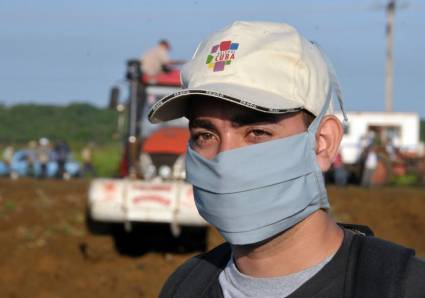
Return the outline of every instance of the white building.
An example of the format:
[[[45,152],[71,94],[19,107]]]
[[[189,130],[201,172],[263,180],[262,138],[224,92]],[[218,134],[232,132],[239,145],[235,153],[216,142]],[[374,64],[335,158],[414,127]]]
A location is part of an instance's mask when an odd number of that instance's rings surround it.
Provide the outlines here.
[[[403,152],[407,152],[423,154],[423,143],[420,142],[420,119],[418,113],[384,112],[347,112],[348,121],[344,126],[344,136],[341,145],[341,153],[345,164],[352,164],[357,162],[363,149],[367,146],[374,137],[380,139],[383,144],[390,142],[394,146],[398,148]],[[337,117],[342,120],[343,118],[340,112]]]

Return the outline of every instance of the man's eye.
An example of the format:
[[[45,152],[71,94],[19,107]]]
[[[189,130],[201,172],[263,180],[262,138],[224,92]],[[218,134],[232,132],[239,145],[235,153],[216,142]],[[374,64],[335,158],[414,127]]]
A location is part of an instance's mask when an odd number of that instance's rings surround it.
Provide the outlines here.
[[[269,132],[265,130],[261,129],[251,129],[248,133],[248,139],[252,142],[260,142],[265,141],[271,138],[272,136],[273,135]]]
[[[208,144],[214,141],[215,137],[212,133],[206,132],[201,132],[197,133],[194,133],[191,138],[192,138],[192,141],[198,146],[203,146]]]
[[[260,136],[267,135],[267,132],[263,130],[257,129],[255,129],[251,131],[251,134],[255,136]]]

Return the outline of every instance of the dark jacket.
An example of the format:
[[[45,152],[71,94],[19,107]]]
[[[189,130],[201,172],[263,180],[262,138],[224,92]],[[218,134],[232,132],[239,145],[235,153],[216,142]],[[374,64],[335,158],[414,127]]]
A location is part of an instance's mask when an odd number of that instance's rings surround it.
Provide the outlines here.
[[[338,298],[344,297],[373,298],[414,298],[425,297],[425,262],[415,257],[413,250],[370,236],[350,230],[346,230],[343,243],[331,261],[326,265],[314,276],[294,292],[287,298],[309,297]],[[224,297],[218,279],[219,275],[229,261],[231,253],[230,244],[224,243],[209,252],[193,257],[181,266],[171,275],[162,289],[159,298],[171,297],[175,298],[206,297]]]

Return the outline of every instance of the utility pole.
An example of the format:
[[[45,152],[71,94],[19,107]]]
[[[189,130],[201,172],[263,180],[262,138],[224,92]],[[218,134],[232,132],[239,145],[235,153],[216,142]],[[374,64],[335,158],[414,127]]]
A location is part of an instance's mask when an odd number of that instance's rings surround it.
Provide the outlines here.
[[[387,52],[386,59],[386,70],[385,91],[385,108],[386,112],[393,112],[393,27],[394,19],[396,4],[396,0],[388,0],[388,3],[386,7],[387,24],[386,27]]]

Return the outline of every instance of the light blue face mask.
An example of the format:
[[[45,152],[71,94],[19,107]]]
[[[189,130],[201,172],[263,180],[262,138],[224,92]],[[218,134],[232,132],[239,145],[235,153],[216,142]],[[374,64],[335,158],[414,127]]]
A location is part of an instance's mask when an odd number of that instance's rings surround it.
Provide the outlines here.
[[[313,121],[306,132],[288,137],[271,141],[222,152],[211,160],[205,159],[188,146],[186,159],[187,181],[193,184],[194,194],[196,205],[200,214],[206,221],[215,226],[224,238],[233,245],[240,245],[251,244],[265,240],[286,230],[298,223],[320,208],[328,209],[329,205],[322,173],[316,159],[316,132],[321,121],[330,104],[332,93],[330,89],[327,98],[319,116]]]

